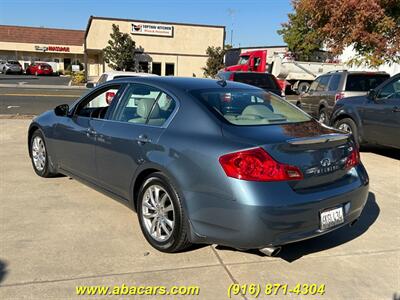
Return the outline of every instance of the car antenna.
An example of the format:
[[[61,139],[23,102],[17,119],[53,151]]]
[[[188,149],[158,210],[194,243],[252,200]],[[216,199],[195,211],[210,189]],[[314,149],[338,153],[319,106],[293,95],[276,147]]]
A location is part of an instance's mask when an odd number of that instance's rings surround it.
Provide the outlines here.
[[[224,87],[228,84],[227,83],[225,79],[221,79],[217,81],[217,85],[218,84],[223,87]]]

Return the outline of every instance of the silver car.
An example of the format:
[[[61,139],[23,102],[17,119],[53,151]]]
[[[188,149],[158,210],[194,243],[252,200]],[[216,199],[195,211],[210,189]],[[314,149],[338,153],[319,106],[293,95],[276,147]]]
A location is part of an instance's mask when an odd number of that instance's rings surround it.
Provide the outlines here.
[[[333,71],[317,77],[311,85],[308,91],[300,95],[297,105],[305,111],[315,117],[318,118],[321,123],[328,124],[333,108],[338,100],[349,97],[358,96],[363,96],[383,82],[391,76],[384,72],[345,71]]]
[[[23,69],[21,65],[18,61],[14,60],[10,60],[4,61],[6,60],[0,60],[0,70],[3,74],[14,73],[22,74],[23,70]]]

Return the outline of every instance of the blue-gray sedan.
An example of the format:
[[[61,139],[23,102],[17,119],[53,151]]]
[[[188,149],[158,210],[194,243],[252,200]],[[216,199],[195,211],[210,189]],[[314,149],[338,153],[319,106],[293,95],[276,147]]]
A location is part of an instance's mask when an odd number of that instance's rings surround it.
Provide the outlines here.
[[[43,177],[65,174],[82,181],[124,202],[137,211],[141,229],[148,242],[159,251],[172,252],[183,250],[193,243],[213,243],[241,249],[258,249],[269,255],[276,255],[281,245],[321,235],[358,220],[366,201],[368,192],[368,176],[360,160],[358,149],[350,136],[320,124],[299,109],[275,95],[242,83],[190,78],[149,77],[145,78],[127,78],[108,82],[95,88],[71,106],[62,105],[35,118],[29,128],[28,140],[29,152],[35,172]]]

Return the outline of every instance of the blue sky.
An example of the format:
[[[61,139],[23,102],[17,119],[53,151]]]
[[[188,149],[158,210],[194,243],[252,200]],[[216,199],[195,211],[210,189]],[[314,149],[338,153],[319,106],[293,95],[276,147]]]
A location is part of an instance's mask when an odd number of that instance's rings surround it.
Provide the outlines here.
[[[85,29],[89,15],[108,17],[127,18],[146,20],[212,24],[226,26],[227,36],[227,42],[229,44],[231,28],[234,30],[233,39],[234,46],[280,45],[284,42],[276,32],[280,28],[280,24],[287,20],[287,15],[291,10],[290,0],[260,0],[256,1],[236,0],[206,0],[202,1],[186,0],[161,1],[157,0],[129,0],[71,0],[67,1],[61,0],[0,0],[0,24],[7,25],[41,26],[48,27],[78,29]]]

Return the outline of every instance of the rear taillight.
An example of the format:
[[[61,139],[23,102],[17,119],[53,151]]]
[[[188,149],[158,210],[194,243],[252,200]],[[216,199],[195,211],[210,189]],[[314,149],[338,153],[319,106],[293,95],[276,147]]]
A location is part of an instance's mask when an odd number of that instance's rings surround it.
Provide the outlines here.
[[[337,102],[339,100],[343,99],[345,96],[343,92],[339,92],[341,93],[336,93],[335,96],[335,102]]]
[[[234,73],[232,73],[229,75],[229,79],[227,80],[234,81]]]
[[[243,180],[256,181],[276,181],[299,180],[303,178],[303,175],[298,167],[292,166],[275,161],[263,148],[255,148],[253,149],[227,154],[220,157],[219,161],[227,176]]]
[[[347,158],[346,163],[346,164],[345,168],[348,170],[352,168],[353,167],[357,166],[360,162],[360,158],[359,149],[356,147],[351,147],[350,153]]]

